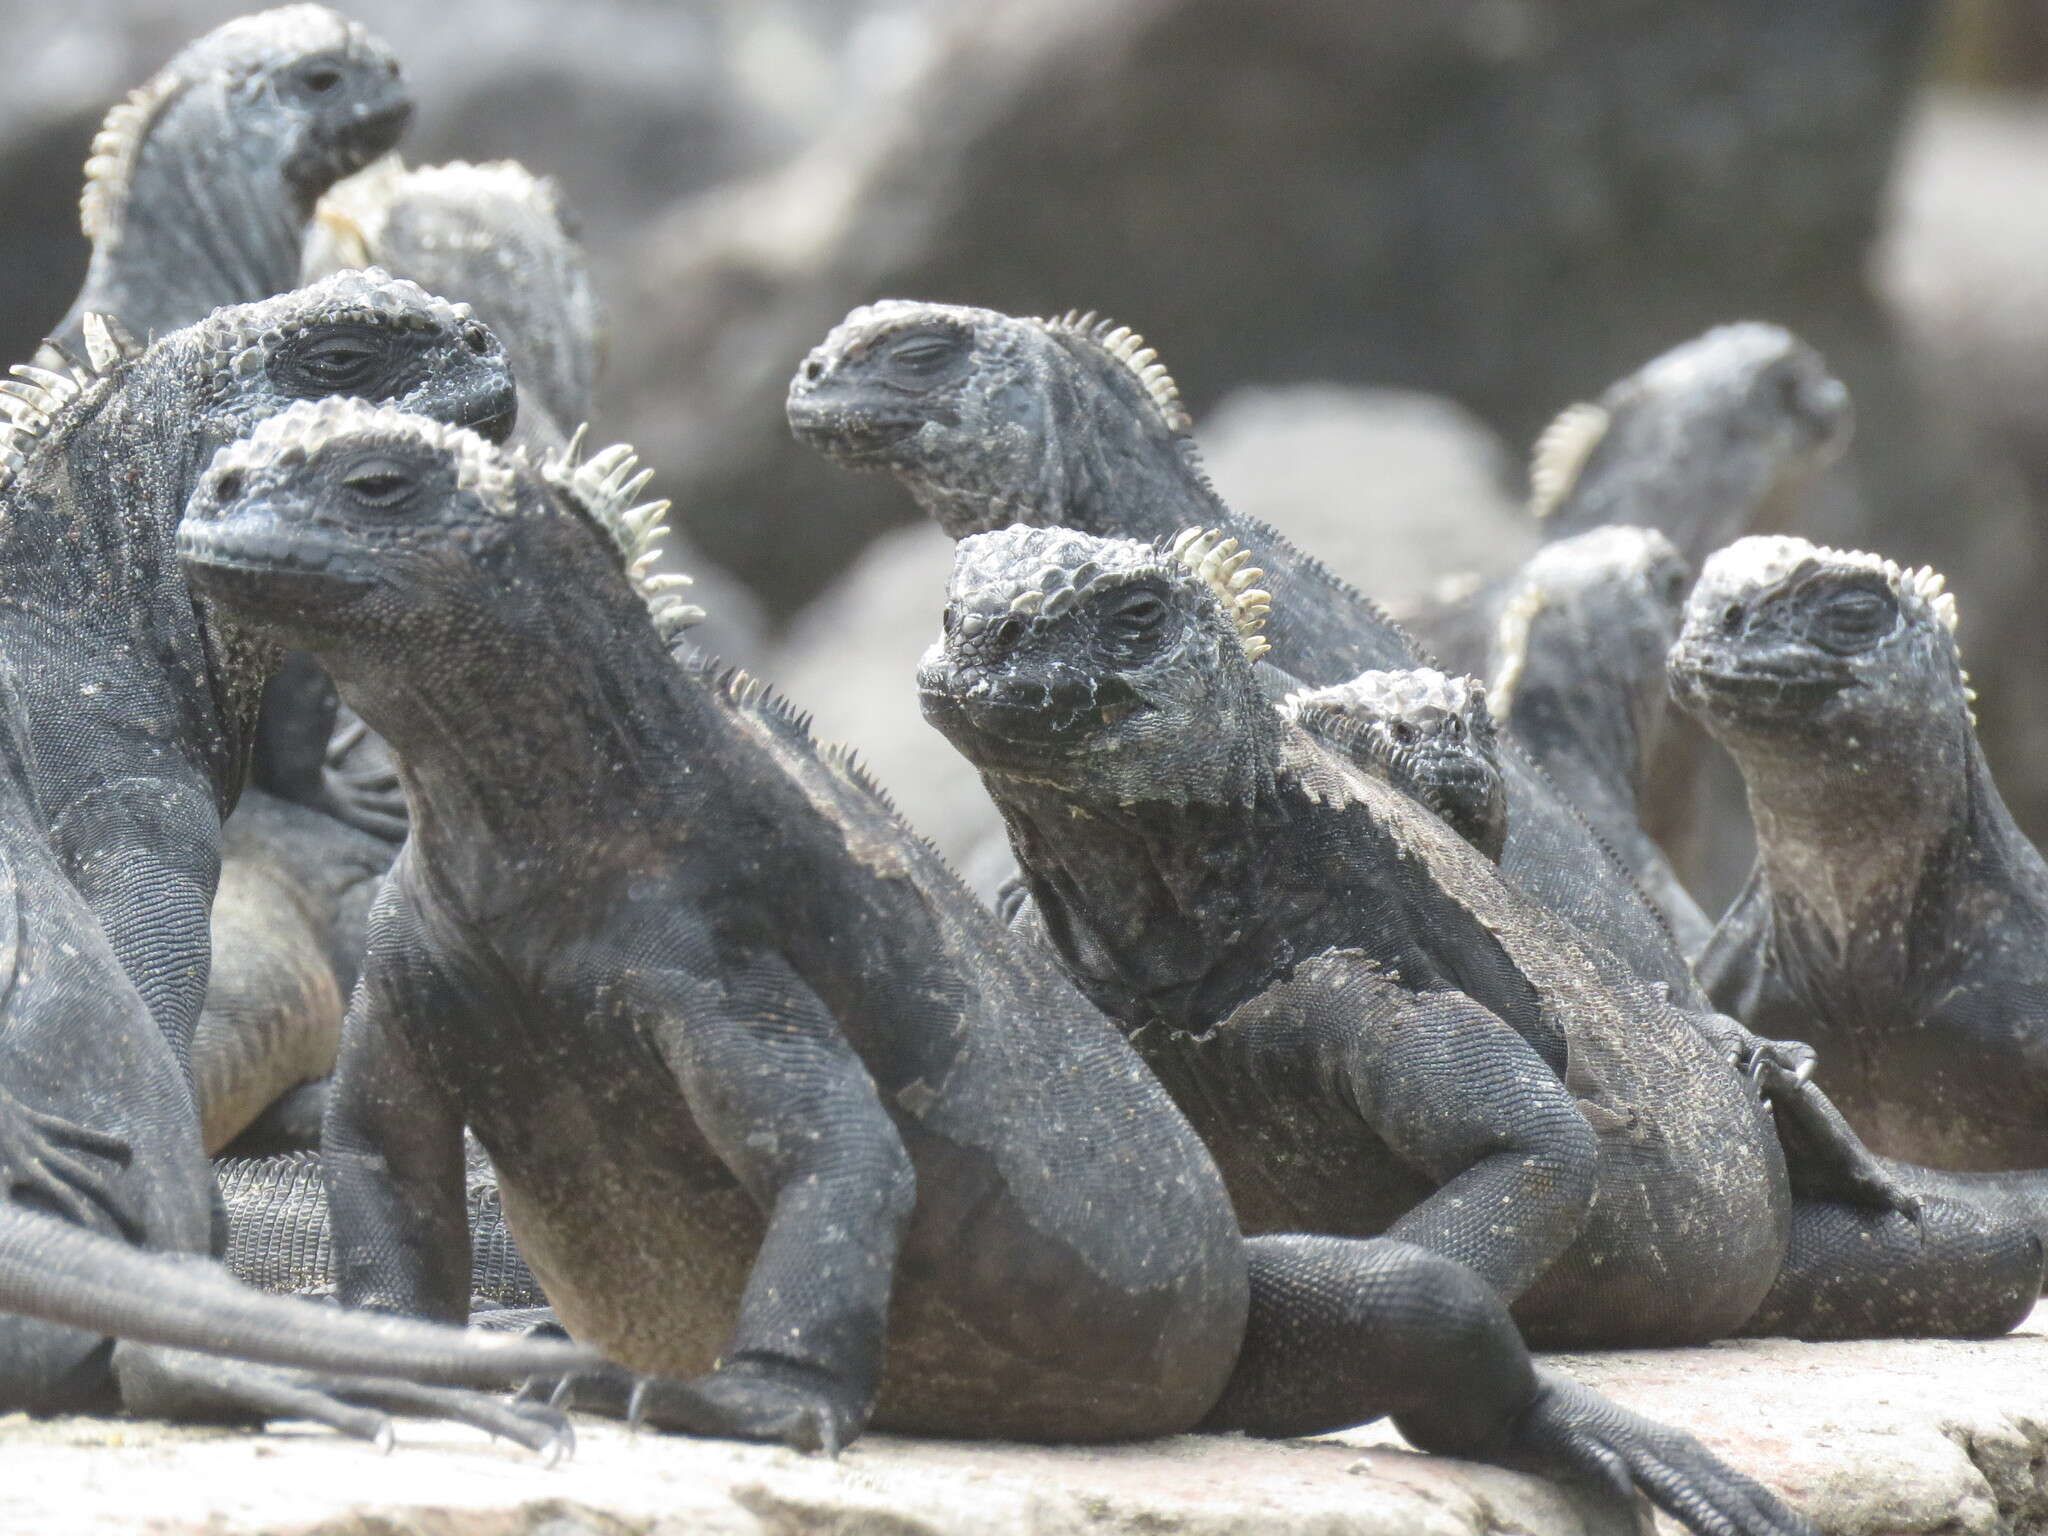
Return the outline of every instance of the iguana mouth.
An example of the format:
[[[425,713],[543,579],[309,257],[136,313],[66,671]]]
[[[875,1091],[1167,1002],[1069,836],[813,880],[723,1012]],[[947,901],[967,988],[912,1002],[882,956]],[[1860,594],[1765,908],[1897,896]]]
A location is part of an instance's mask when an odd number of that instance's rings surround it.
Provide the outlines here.
[[[788,401],[786,414],[793,433],[816,450],[851,459],[878,456],[915,435],[929,419],[921,414],[866,411],[795,395]]]
[[[366,588],[374,584],[376,577],[361,567],[359,551],[326,540],[297,534],[291,536],[190,527],[180,528],[177,543],[180,559],[188,567],[235,576],[334,586]]]
[[[1810,712],[1853,684],[1853,678],[1817,676],[1809,669],[1783,670],[1760,666],[1686,667],[1677,670],[1676,680],[1711,706],[1751,713],[1791,715]]]

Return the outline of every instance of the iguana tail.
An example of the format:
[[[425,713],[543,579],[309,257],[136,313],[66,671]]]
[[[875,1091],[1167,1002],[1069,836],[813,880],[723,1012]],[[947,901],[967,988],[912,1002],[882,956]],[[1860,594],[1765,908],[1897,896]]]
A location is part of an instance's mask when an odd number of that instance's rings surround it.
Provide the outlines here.
[[[413,1320],[376,1316],[258,1292],[235,1281],[218,1264],[197,1256],[143,1251],[39,1213],[0,1206],[0,1310],[142,1342],[284,1367],[456,1386],[496,1387],[536,1375],[563,1376],[590,1369],[600,1361],[591,1350],[559,1341],[480,1333]]]

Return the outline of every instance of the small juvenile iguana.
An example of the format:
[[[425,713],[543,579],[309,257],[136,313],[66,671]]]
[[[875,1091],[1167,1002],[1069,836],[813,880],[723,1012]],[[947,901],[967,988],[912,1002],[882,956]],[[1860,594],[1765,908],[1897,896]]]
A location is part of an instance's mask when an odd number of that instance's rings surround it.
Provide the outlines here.
[[[1430,667],[1394,671],[1371,671],[1343,684],[1291,693],[1280,704],[1284,718],[1435,813],[1456,833],[1497,864],[1506,837],[1507,807],[1498,757],[1498,739],[1483,684],[1473,677],[1450,677]]]
[[[890,300],[853,311],[802,363],[790,387],[786,413],[799,439],[851,468],[890,471],[955,539],[1017,522],[1068,527],[1103,536],[1166,539],[1188,526],[1218,527],[1260,553],[1275,588],[1289,594],[1268,635],[1273,692],[1341,683],[1367,670],[1411,668],[1424,660],[1413,639],[1373,604],[1270,528],[1223,505],[1204,472],[1176,387],[1149,347],[1127,330],[1078,315],[1056,320],[1021,319],[982,309]],[[1606,943],[1627,965],[1690,1001],[1698,996],[1685,958],[1647,895],[1580,815],[1509,740],[1500,753],[1510,812],[1502,868],[1510,880]]]
[[[1546,546],[1527,562],[1505,589],[1488,672],[1492,710],[1640,879],[1671,923],[1684,952],[1696,955],[1713,929],[1641,822],[1639,806],[1654,755],[1663,741],[1667,699],[1663,658],[1676,636],[1691,572],[1662,532],[1624,525],[1599,527]]]
[[[220,306],[261,300],[298,287],[302,239],[316,203],[328,187],[393,147],[413,111],[395,56],[359,25],[318,4],[295,4],[232,20],[191,44],[107,115],[86,163],[80,222],[94,247],[85,284],[54,336],[73,355],[82,351],[87,314],[108,314],[149,339],[196,322]]]
[[[626,449],[542,469],[428,422],[338,402],[289,412],[222,453],[192,503],[179,541],[189,572],[214,600],[322,656],[350,700],[396,747],[414,819],[375,916],[369,965],[351,1011],[325,1133],[344,1300],[430,1316],[461,1316],[472,1269],[463,1226],[461,1127],[469,1121],[499,1167],[508,1221],[565,1324],[635,1368],[664,1374],[642,1394],[648,1417],[675,1429],[831,1449],[874,1423],[912,1432],[1096,1442],[1203,1427],[1300,1434],[1391,1412],[1418,1446],[1638,1483],[1687,1523],[1731,1532],[1808,1527],[1692,1444],[1532,1367],[1502,1307],[1470,1272],[1401,1243],[1240,1237],[1213,1164],[1142,1066],[1037,948],[1011,940],[849,764],[755,683],[666,648],[680,600],[646,585],[661,509],[629,506],[642,481]]]
[[[1721,1005],[1761,1028],[1794,1018],[1819,1049],[1829,1093],[1877,1150],[1962,1170],[2029,1169],[2048,1165],[2048,866],[2011,820],[1977,741],[1955,633],[1955,600],[1931,569],[1906,570],[1875,555],[1821,548],[1792,537],[1742,539],[1710,559],[1688,605],[1682,635],[1669,656],[1672,691],[1741,765],[1758,834],[1759,862],[1701,958],[1701,976]]]
[[[28,782],[36,827],[95,914],[181,1063],[190,1063],[204,1104],[210,1068],[189,1058],[208,972],[208,910],[218,872],[221,821],[240,791],[259,700],[276,652],[218,621],[188,591],[171,547],[183,504],[214,450],[293,401],[343,393],[404,400],[408,407],[503,434],[510,426],[513,384],[496,340],[465,311],[376,272],[346,274],[263,303],[227,308],[136,353],[101,321],[87,322],[93,372],[72,375],[22,367],[0,392],[0,687],[14,734],[0,741]]]
[[[1048,940],[1081,990],[1116,1020],[1218,1157],[1244,1229],[1393,1235],[1471,1264],[1510,1300],[1533,1341],[1558,1347],[1693,1344],[1741,1330],[1816,1337],[2005,1332],[2030,1308],[2044,1254],[2031,1232],[1939,1199],[1903,1209],[1820,1096],[1765,1059],[1780,1126],[1715,1044],[1715,1028],[1596,964],[1590,941],[1503,884],[1492,864],[1409,798],[1345,764],[1272,709],[1254,667],[1267,595],[1221,535],[1191,530],[1168,546],[1020,526],[962,540],[940,637],[918,673],[926,718],[974,762],[1006,820],[1030,897],[1017,922]]]

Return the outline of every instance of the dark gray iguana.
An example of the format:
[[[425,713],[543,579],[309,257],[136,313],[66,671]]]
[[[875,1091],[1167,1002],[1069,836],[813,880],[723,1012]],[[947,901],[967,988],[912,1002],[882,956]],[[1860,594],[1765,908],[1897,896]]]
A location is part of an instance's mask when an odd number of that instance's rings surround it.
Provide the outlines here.
[[[186,568],[213,599],[322,656],[347,696],[400,753],[413,830],[380,901],[325,1128],[344,1299],[451,1319],[468,1305],[460,1130],[469,1121],[499,1167],[508,1221],[564,1323],[636,1369],[662,1373],[641,1406],[669,1428],[830,1449],[875,1424],[941,1434],[1099,1442],[1205,1427],[1294,1435],[1390,1412],[1419,1446],[1639,1483],[1689,1524],[1725,1532],[1807,1528],[1773,1499],[1674,1436],[1531,1366],[1503,1308],[1470,1273],[1401,1243],[1240,1237],[1212,1163],[1143,1067],[1036,947],[1012,941],[852,768],[755,683],[666,647],[681,602],[629,574],[651,570],[660,508],[629,506],[641,480],[624,449],[544,471],[428,422],[336,403],[289,412],[219,456],[180,533]]]
[[[984,309],[889,301],[854,310],[800,365],[787,397],[788,418],[799,439],[851,468],[890,471],[955,539],[1016,522],[1069,527],[1104,536],[1166,539],[1188,526],[1217,527],[1259,552],[1273,585],[1290,597],[1269,628],[1274,692],[1342,683],[1365,671],[1409,668],[1425,660],[1410,636],[1370,602],[1271,529],[1224,506],[1205,475],[1174,383],[1140,337],[1085,316],[1049,321],[1015,318]],[[1509,741],[1500,754],[1510,808],[1502,871],[1528,893],[1603,939],[1628,965],[1689,1001],[1698,997],[1689,969],[1660,913],[1581,816]]]
[[[98,330],[91,350],[104,373],[76,377],[23,368],[9,383],[0,470],[0,673],[15,744],[39,831],[93,911],[181,1063],[189,1057],[208,974],[208,909],[217,877],[222,820],[240,791],[262,689],[276,654],[195,606],[171,548],[183,502],[215,449],[295,400],[344,393],[397,398],[422,411],[502,432],[509,429],[513,386],[498,344],[466,311],[373,271],[347,274],[263,303],[225,309],[128,357]],[[209,1093],[209,1064],[190,1061],[203,1105]]]
[[[239,1420],[277,1416],[311,1418],[369,1438],[386,1433],[383,1406],[451,1414],[534,1445],[547,1443],[560,1427],[545,1416],[417,1387],[418,1382],[504,1384],[536,1371],[572,1370],[592,1363],[586,1351],[467,1338],[450,1331],[364,1327],[368,1321],[252,1293],[204,1257],[214,1237],[214,1188],[181,1066],[45,836],[17,694],[24,659],[10,640],[0,721],[0,909],[0,1411],[73,1412],[125,1408],[147,1416]],[[310,1378],[218,1359],[222,1355],[312,1370]],[[382,1383],[338,1379],[336,1372],[410,1378]]]
[[[1939,1199],[1902,1210],[1818,1094],[1766,1059],[1779,1125],[1703,1028],[1649,985],[1613,979],[1582,935],[1506,886],[1486,859],[1413,801],[1324,750],[1271,706],[1254,665],[1264,593],[1218,535],[1190,530],[1169,547],[1022,526],[961,541],[943,629],[918,674],[926,717],[974,762],[1006,820],[1030,898],[1018,922],[1050,943],[1082,991],[1116,1020],[1218,1157],[1244,1230],[1394,1235],[1472,1265],[1509,1299],[1533,1342],[1562,1347],[1691,1344],[1743,1330],[1817,1337],[2004,1332],[2027,1314],[2044,1256],[2032,1233]]]
[[[394,55],[360,26],[321,5],[294,4],[229,21],[183,49],[158,74],[110,111],[91,148],[80,218],[94,251],[83,289],[54,335],[73,355],[81,355],[87,314],[109,314],[146,339],[189,325],[220,306],[261,300],[298,287],[302,240],[316,203],[328,187],[393,147],[413,110]]]
[[[1734,755],[1743,772],[1758,833],[1759,862],[1701,959],[1701,975],[1720,1005],[1763,1028],[1794,1018],[1819,1048],[1829,1093],[1877,1150],[1961,1169],[2037,1169],[2048,1164],[2048,868],[2008,814],[1977,741],[1955,635],[1956,605],[1937,574],[1784,536],[1745,539],[1708,560],[1669,660],[1672,692]],[[2019,1174],[1986,1186],[2038,1191],[2048,1176]]]
[[[1697,954],[1713,927],[1643,827],[1639,807],[1664,731],[1667,700],[1663,659],[1676,635],[1692,573],[1664,535],[1652,529],[1622,525],[1595,528],[1544,547],[1522,567],[1505,589],[1489,671],[1491,708],[1642,882],[1667,916],[1685,953]]]

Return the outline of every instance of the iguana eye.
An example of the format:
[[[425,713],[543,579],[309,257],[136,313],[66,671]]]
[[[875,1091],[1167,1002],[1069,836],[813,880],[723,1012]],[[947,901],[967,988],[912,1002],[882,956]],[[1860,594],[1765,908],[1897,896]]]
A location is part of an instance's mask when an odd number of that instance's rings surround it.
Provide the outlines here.
[[[1816,616],[1814,638],[1829,649],[1847,651],[1866,649],[1891,632],[1896,618],[1896,603],[1888,593],[1865,587],[1842,590],[1827,599]]]
[[[299,78],[307,90],[315,94],[327,94],[341,85],[343,77],[339,70],[331,66],[316,66],[303,72]]]
[[[965,352],[967,339],[961,335],[922,333],[909,336],[890,347],[887,356],[892,371],[919,377],[935,375]]]
[[[371,459],[352,467],[340,479],[352,502],[381,511],[395,510],[410,501],[418,487],[418,483],[409,467],[389,460]]]
[[[1138,638],[1156,629],[1166,616],[1167,608],[1161,599],[1151,593],[1138,593],[1124,600],[1109,617],[1110,629],[1121,637]]]
[[[288,347],[273,360],[272,375],[286,391],[303,396],[360,392],[375,379],[386,357],[384,337],[374,332],[355,331],[347,333],[320,335]]]

